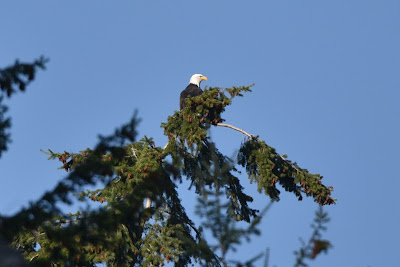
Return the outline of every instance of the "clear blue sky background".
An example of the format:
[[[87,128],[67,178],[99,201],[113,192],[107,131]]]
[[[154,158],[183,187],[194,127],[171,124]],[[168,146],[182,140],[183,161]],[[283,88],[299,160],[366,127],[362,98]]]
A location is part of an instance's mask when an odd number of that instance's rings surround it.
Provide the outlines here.
[[[50,148],[55,151],[75,151],[95,146],[98,134],[108,134],[128,120],[136,108],[142,120],[138,136],[152,136],[160,147],[167,142],[159,125],[178,108],[178,98],[193,73],[202,73],[210,79],[202,85],[226,87],[256,83],[253,92],[235,101],[225,114],[226,122],[258,135],[273,147],[312,172],[323,174],[325,184],[334,186],[338,205],[326,207],[332,219],[326,236],[335,246],[327,256],[321,255],[311,266],[394,266],[398,261],[400,213],[397,203],[400,180],[398,168],[400,99],[400,1],[345,0],[333,1],[74,1],[48,1],[3,1],[0,6],[1,43],[0,68],[12,64],[16,58],[29,62],[41,55],[51,58],[47,70],[40,73],[25,94],[20,94],[7,101],[12,119],[12,145],[0,160],[0,214],[11,214],[38,198],[65,176],[65,171],[56,170],[60,163],[50,160],[39,150]],[[294,261],[293,251],[299,247],[298,237],[308,237],[311,231],[309,227],[317,206],[310,198],[299,203],[293,195],[282,192],[282,200],[274,205],[262,222],[262,236],[243,246],[232,258],[248,258],[269,247],[271,251],[270,266],[292,266]],[[228,129],[218,128],[211,131],[212,137],[229,156],[239,148],[242,135]],[[265,195],[256,193],[244,175],[242,179],[248,193],[256,194],[254,207],[261,208],[270,201]],[[182,190],[189,213],[193,213],[193,192]]]

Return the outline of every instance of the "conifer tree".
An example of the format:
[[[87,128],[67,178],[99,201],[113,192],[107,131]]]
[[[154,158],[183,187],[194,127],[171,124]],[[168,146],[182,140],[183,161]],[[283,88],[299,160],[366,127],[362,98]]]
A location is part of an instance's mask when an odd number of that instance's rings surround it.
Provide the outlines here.
[[[232,103],[233,98],[251,90],[252,85],[225,89],[217,88],[206,89],[202,95],[188,99],[185,109],[168,117],[167,122],[161,124],[169,142],[164,146],[157,146],[151,137],[137,138],[138,117],[134,115],[131,121],[116,130],[114,134],[107,137],[101,137],[97,145],[77,152],[60,152],[46,151],[50,158],[61,161],[61,168],[69,173],[53,190],[45,193],[38,201],[13,216],[0,218],[0,235],[22,254],[32,266],[62,266],[66,265],[89,266],[102,262],[112,266],[158,266],[171,262],[178,266],[186,266],[195,262],[209,266],[220,266],[225,264],[223,257],[219,257],[205,239],[202,229],[188,217],[177,192],[177,184],[184,179],[189,180],[195,193],[201,196],[213,192],[226,196],[228,201],[219,207],[226,209],[229,216],[220,216],[221,212],[214,213],[214,220],[243,221],[250,223],[248,230],[236,233],[244,235],[256,231],[258,211],[248,206],[253,198],[245,193],[238,177],[237,167],[231,159],[221,153],[206,134],[211,127],[224,126],[243,132],[249,138],[240,147],[237,163],[247,171],[249,179],[258,185],[258,189],[274,201],[279,201],[280,191],[277,186],[301,199],[305,196],[312,197],[319,205],[329,205],[335,202],[331,195],[332,188],[322,185],[322,175],[311,173],[281,155],[259,138],[233,126],[225,124],[221,116],[227,106]],[[70,204],[78,199],[84,203],[95,202],[99,205],[88,205],[87,209],[67,214],[60,208],[59,203]],[[152,205],[146,209],[143,204],[145,198],[151,199]],[[87,190],[87,185],[104,185],[96,190]],[[221,250],[228,247],[220,246]]]

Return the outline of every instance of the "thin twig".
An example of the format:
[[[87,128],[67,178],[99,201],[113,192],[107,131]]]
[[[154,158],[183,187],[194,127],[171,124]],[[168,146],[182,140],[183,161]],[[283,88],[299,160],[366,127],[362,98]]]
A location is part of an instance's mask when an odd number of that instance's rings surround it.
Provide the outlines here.
[[[34,255],[29,261],[31,262],[32,261],[40,255],[38,254]]]
[[[163,150],[168,146],[169,142],[170,141],[168,141],[163,148]]]
[[[217,126],[225,127],[233,129],[240,132],[244,134],[250,138],[255,138],[255,136],[251,134],[250,134],[243,130],[234,126],[228,124],[222,123],[217,123]]]
[[[284,158],[284,157],[277,153],[277,154],[282,160],[288,164],[297,171],[300,171],[296,166]]]

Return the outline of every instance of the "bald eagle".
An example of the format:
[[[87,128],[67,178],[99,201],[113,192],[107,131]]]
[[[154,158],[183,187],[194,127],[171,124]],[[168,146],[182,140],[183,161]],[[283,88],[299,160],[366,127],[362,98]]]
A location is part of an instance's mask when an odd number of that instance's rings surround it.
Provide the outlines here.
[[[200,85],[201,81],[206,80],[207,82],[207,77],[202,75],[203,74],[195,74],[191,77],[189,85],[186,88],[186,89],[181,92],[180,97],[180,110],[184,109],[186,105],[185,100],[186,98],[201,95],[203,91],[201,90]]]

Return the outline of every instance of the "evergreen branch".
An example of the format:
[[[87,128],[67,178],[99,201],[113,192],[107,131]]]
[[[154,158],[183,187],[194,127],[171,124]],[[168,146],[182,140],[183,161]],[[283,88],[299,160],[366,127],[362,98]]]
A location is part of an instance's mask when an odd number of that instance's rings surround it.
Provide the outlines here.
[[[34,80],[37,69],[45,69],[45,64],[49,61],[43,56],[31,63],[20,63],[17,59],[13,66],[8,67],[0,70],[0,90],[5,91],[8,97],[9,97],[19,89],[20,91],[24,91],[27,85]],[[18,89],[15,87],[18,86]]]
[[[50,155],[49,159],[54,159],[58,158],[63,163],[63,167],[67,171],[72,171],[68,176],[57,184],[54,189],[45,193],[38,201],[34,203],[27,209],[21,211],[12,217],[0,219],[0,233],[6,240],[10,240],[21,230],[19,226],[21,222],[29,225],[29,229],[35,229],[53,217],[63,214],[57,204],[59,203],[72,204],[71,197],[73,193],[78,193],[84,186],[106,181],[106,176],[110,176],[113,172],[110,162],[104,162],[103,157],[107,152],[111,152],[113,160],[122,159],[125,155],[125,150],[111,145],[116,143],[121,144],[125,143],[126,139],[131,140],[136,134],[135,128],[138,122],[135,114],[130,122],[115,131],[115,134],[108,137],[100,137],[100,141],[94,150],[88,150],[82,151],[82,155],[77,156],[66,152],[62,153],[54,153],[50,150],[46,154]],[[2,230],[8,227],[8,232]]]
[[[237,131],[242,133],[248,137],[248,138],[253,139],[257,139],[257,136],[250,134],[242,129],[236,127],[232,125],[224,123],[217,123],[216,125],[221,127],[225,127],[230,128]],[[281,155],[277,153],[278,156],[284,161],[288,164],[292,166],[291,167],[298,171],[300,171],[296,166],[287,160]],[[167,145],[164,147],[165,148]]]
[[[3,96],[0,95],[0,158],[2,154],[2,152],[7,150],[7,146],[10,141],[10,135],[8,131],[8,130],[11,126],[11,120],[9,117],[5,117],[5,115],[8,109],[8,107],[2,104]]]
[[[184,223],[190,227],[196,234],[197,237],[201,237],[201,231],[199,231],[191,220],[188,219],[190,218],[186,218],[185,222]],[[168,216],[175,216],[175,214],[171,213],[171,212],[167,210],[164,212],[170,215]]]
[[[9,143],[10,143],[10,135],[8,131],[11,127],[11,120],[9,117],[5,117],[8,107],[2,104],[3,96],[2,91],[9,97],[14,93],[18,91],[25,91],[27,85],[33,81],[35,77],[35,73],[38,68],[45,69],[45,64],[48,60],[42,57],[30,64],[26,63],[21,63],[17,60],[14,65],[0,70],[0,158],[3,151],[6,151]]]
[[[326,212],[324,212],[321,204],[315,214],[316,218],[314,220],[315,224],[310,225],[314,230],[312,234],[307,243],[301,240],[304,245],[298,251],[294,251],[296,256],[297,254],[295,267],[304,267],[309,266],[303,261],[306,259],[314,259],[319,253],[323,251],[327,253],[328,249],[332,247],[329,241],[325,240],[321,240],[321,231],[326,230],[325,224],[330,220]]]

